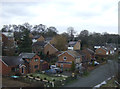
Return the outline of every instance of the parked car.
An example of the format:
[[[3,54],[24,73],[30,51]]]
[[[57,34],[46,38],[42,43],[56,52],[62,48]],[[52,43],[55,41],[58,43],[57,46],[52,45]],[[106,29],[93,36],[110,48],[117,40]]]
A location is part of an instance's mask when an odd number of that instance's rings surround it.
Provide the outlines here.
[[[56,70],[54,69],[48,69],[50,70],[46,70],[45,73],[50,74],[56,74]]]
[[[55,67],[57,68],[53,68],[55,69],[57,73],[62,73],[64,71],[62,69]]]
[[[50,67],[51,69],[56,68],[56,65],[51,65]]]
[[[95,66],[98,65],[100,64],[96,61],[94,61],[94,64]]]
[[[94,60],[94,64],[95,66],[100,64],[98,63],[100,62],[95,61]],[[93,62],[89,62],[90,66],[91,64],[92,66]]]

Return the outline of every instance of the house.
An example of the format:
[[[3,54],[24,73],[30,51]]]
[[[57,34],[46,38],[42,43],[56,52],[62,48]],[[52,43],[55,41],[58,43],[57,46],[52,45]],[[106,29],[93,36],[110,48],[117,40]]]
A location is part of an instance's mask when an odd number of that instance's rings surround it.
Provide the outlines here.
[[[65,51],[58,55],[58,62],[56,62],[56,66],[63,68],[71,68],[72,62],[73,60],[75,64],[80,64],[82,60],[82,56],[80,54],[73,50],[67,50],[69,51]]]
[[[53,45],[55,44],[55,37],[47,37],[45,38],[45,42],[49,43],[48,42]]]
[[[41,35],[37,35],[33,37],[32,41],[33,43],[39,41],[45,41],[45,39],[42,35],[40,36]]]
[[[100,48],[105,50],[109,52],[105,55],[114,54],[117,49],[116,44],[112,43],[107,43],[101,46],[94,46],[95,49],[99,49]]]
[[[76,66],[78,69],[82,70],[83,68],[86,69],[88,68],[88,64],[89,60],[88,60],[86,55],[88,55],[84,53],[80,50],[77,50],[77,52],[81,55],[82,59],[80,66],[79,64],[78,67]]]
[[[39,41],[32,44],[32,52],[38,54],[40,54],[40,52],[43,52],[44,48],[44,47],[47,43],[43,41]]]
[[[1,60],[0,58],[0,62],[2,65],[2,75],[9,75],[17,73],[25,73],[25,71],[23,71],[25,68],[24,62],[20,56],[4,56],[4,58],[3,56]]]
[[[37,42],[33,43],[32,48],[32,52],[39,54],[41,53],[39,52],[44,52],[42,53],[52,55],[57,53],[58,51],[59,50],[55,48],[54,45],[50,44],[49,42],[47,43],[43,41],[39,41],[41,42]]]
[[[49,66],[47,62],[46,61],[40,62],[42,61],[39,56],[34,53],[22,53],[18,56],[6,56],[1,58],[3,59],[0,59],[0,61],[2,64],[2,75],[9,75],[18,73],[22,74],[33,73],[37,71],[42,70],[48,69]]]
[[[83,49],[82,51],[86,56],[86,58],[88,62],[92,60],[95,60],[95,55],[94,51],[88,48]]]
[[[33,39],[32,38],[34,37],[32,33],[29,33],[29,38]]]
[[[81,40],[77,40],[79,41],[70,41],[68,44],[68,50],[80,50],[81,48],[81,42],[80,44]]]
[[[96,49],[95,52],[96,55],[105,56],[110,54],[110,50],[104,47],[103,47]]]
[[[57,51],[58,53],[58,49],[56,49],[53,45],[48,42],[44,47],[44,54],[46,54],[51,55],[56,53]]]

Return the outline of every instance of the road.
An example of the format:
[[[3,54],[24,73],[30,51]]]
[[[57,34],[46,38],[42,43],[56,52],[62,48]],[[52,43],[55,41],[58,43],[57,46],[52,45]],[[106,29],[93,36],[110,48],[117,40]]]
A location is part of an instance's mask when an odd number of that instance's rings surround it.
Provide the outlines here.
[[[99,84],[110,77],[114,75],[115,75],[115,74],[118,70],[118,64],[114,61],[108,60],[108,63],[100,66],[94,70],[86,77],[79,78],[78,81],[75,82],[69,85],[64,86],[66,87],[93,87]]]

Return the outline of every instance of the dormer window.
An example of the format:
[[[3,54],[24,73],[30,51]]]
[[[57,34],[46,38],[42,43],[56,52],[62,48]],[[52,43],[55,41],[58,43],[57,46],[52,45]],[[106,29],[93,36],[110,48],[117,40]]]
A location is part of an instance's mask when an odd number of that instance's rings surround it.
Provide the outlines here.
[[[67,59],[67,57],[65,56],[63,58],[65,62]]]

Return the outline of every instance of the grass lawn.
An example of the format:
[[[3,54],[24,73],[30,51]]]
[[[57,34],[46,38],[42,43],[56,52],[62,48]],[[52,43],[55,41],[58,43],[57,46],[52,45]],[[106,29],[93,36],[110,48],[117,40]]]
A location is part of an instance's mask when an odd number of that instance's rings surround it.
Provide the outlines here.
[[[39,75],[39,78],[44,80],[46,77],[46,80],[51,81],[53,81],[55,78],[55,81],[59,81],[64,79],[64,77],[52,76],[45,74],[33,73],[32,72],[33,77],[38,77]],[[27,74],[30,75],[32,74]]]

